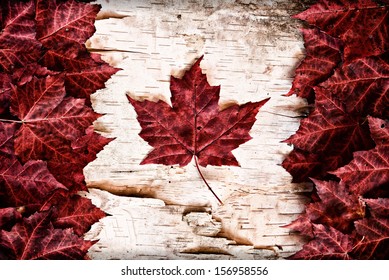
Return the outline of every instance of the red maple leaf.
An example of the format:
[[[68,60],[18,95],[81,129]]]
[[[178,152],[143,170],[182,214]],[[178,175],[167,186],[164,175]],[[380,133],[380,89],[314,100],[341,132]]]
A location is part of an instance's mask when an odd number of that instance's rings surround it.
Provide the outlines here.
[[[35,161],[31,160],[22,165],[14,154],[14,147],[13,138],[16,128],[16,124],[6,124],[0,123],[0,201],[2,206],[19,207],[23,207],[29,213],[36,211],[44,203],[47,198],[59,190],[67,190],[64,186],[56,180],[54,176],[50,172],[47,167],[47,163],[42,161]]]
[[[283,166],[294,174],[298,174],[296,180],[303,181],[313,176],[322,175],[343,165],[351,160],[353,152],[358,150],[374,147],[368,129],[359,115],[355,115],[349,114],[345,105],[323,88],[315,88],[316,95],[314,111],[307,118],[302,120],[298,131],[284,142],[292,144],[298,149],[293,153],[283,162]]]
[[[47,0],[37,0],[36,25],[36,35],[38,39],[45,47],[52,48],[52,46],[59,46],[63,44],[74,43],[79,43],[83,44],[86,40],[92,36],[95,31],[94,22],[97,14],[100,9],[100,5],[88,5],[72,0],[65,1],[57,0],[45,1]]]
[[[92,126],[87,129],[86,134],[75,141],[71,143],[71,149],[68,149],[62,158],[53,159],[48,161],[48,167],[55,176],[57,180],[63,184],[71,190],[82,190],[86,191],[87,189],[85,185],[83,169],[88,163],[96,159],[96,154],[102,150],[104,146],[113,140],[113,139],[103,137],[94,131]]]
[[[81,236],[90,229],[91,225],[98,221],[102,218],[106,216],[106,214],[92,203],[90,199],[75,194],[69,195],[65,192],[57,192],[50,200],[41,207],[40,211],[46,211],[50,210],[53,206],[55,207],[53,223],[55,227],[64,229],[68,228],[72,228],[75,234]]]
[[[0,73],[0,115],[6,113],[9,107],[9,101],[11,90],[11,78],[9,74],[4,73]]]
[[[353,248],[353,240],[350,236],[343,233],[333,228],[322,225],[317,225],[313,224],[313,230],[314,238],[309,242],[302,247],[304,248],[289,258],[294,259],[332,259],[345,260],[352,259],[350,253]]]
[[[353,1],[345,0],[334,1],[330,0],[321,0],[305,11],[293,17],[306,21],[317,27],[334,37],[341,39],[344,43],[344,54],[347,61],[350,61],[356,58],[365,57],[373,55],[379,55],[388,50],[389,44],[389,35],[388,28],[389,12],[386,6],[381,6],[377,3],[371,0],[357,0]],[[363,41],[363,47],[360,46]]]
[[[217,166],[226,165],[239,165],[231,151],[250,139],[249,131],[256,120],[255,117],[260,107],[264,105],[268,100],[240,105],[235,104],[221,111],[218,106],[220,86],[210,86],[207,81],[206,75],[201,72],[200,64],[202,57],[185,73],[182,79],[171,77],[170,89],[172,93],[171,100],[173,107],[162,101],[155,102],[147,101],[140,102],[128,97],[129,100],[134,107],[138,116],[137,118],[142,128],[139,135],[154,148],[140,164],[147,164],[152,163],[168,165],[178,164],[183,167],[188,164],[194,156],[198,159],[198,163],[202,166],[213,165]]]
[[[10,123],[6,123],[0,122],[0,156],[3,158],[7,158],[11,159],[15,158],[14,153],[14,146],[13,137],[15,132],[16,126],[16,124]]]
[[[11,99],[11,113],[18,117],[22,123],[20,128],[15,135],[15,152],[24,162],[30,159],[60,159],[66,157],[66,153],[71,149],[71,142],[84,134],[86,129],[99,115],[90,108],[85,105],[85,100],[68,97],[65,98],[65,94],[64,80],[62,75],[58,75],[41,79],[33,78],[32,81],[20,87],[15,87]]]
[[[16,68],[38,60],[41,53],[41,45],[35,38],[35,8],[34,1],[20,2],[15,3],[15,1],[6,0],[2,2],[2,9],[4,9],[4,17],[2,20],[1,25],[2,31],[0,35],[0,66],[4,71],[11,72]]]
[[[351,232],[353,225],[353,221],[365,217],[365,207],[356,194],[350,193],[347,189],[345,185],[332,181],[326,182],[326,181],[313,180],[320,200],[319,202],[310,203],[306,208],[307,215],[312,222],[316,223],[325,224],[334,228],[342,232]]]
[[[387,186],[389,183],[389,136],[389,129],[388,122],[378,119],[369,117],[369,122],[372,127],[371,131],[373,139],[377,141],[377,145],[374,149],[366,151],[355,151],[353,160],[348,164],[338,169],[332,173],[338,176],[345,183],[350,186],[351,190],[358,194],[364,194],[376,188],[383,186]]]
[[[304,59],[295,71],[295,76],[291,89],[287,95],[295,94],[300,97],[312,100],[314,95],[313,88],[326,79],[332,74],[335,68],[341,60],[340,47],[340,41],[321,31],[315,28],[316,29],[302,29],[302,33],[304,40],[306,55]]]
[[[378,198],[376,199],[363,199],[363,200],[367,205],[373,217],[389,217],[389,198]]]
[[[359,259],[388,259],[389,255],[389,220],[386,215],[386,218],[369,218],[358,221],[355,222],[356,231],[362,236],[361,240],[355,247],[353,254]]]
[[[341,59],[333,69],[333,75],[323,72],[310,72],[309,66],[296,69],[303,75],[296,75],[292,88],[305,88],[307,83],[314,84],[318,80],[322,81],[314,89],[312,99],[315,99],[314,110],[307,118],[303,120],[297,133],[285,141],[295,146],[291,154],[284,160],[283,165],[293,176],[293,182],[307,181],[310,176],[315,185],[312,197],[315,202],[307,204],[305,213],[301,214],[298,219],[285,227],[299,231],[313,239],[292,258],[324,258],[387,259],[389,255],[388,209],[389,157],[389,131],[387,127],[389,75],[388,60],[388,1],[342,0],[338,1],[320,0],[307,10],[295,16],[319,28],[329,38],[336,37],[339,41]],[[327,61],[333,61],[331,53],[317,51],[317,59],[322,61],[322,68],[329,70]],[[310,54],[317,45],[316,41],[305,35],[304,37],[308,60]],[[332,180],[318,182],[317,178]],[[321,68],[319,63],[315,68]]]
[[[0,228],[4,229],[8,227],[9,224],[13,225],[14,224],[19,220],[23,217],[22,216],[20,212],[14,207],[9,207],[7,208],[0,208]]]
[[[348,105],[344,107],[349,113],[358,112],[359,115],[365,115],[372,114],[377,117],[385,118],[389,117],[388,102],[389,104],[389,66],[386,60],[380,57],[369,57],[356,60],[349,64],[344,64],[335,71],[334,75],[320,85],[325,88],[339,100]]]
[[[0,259],[75,259],[83,259],[87,251],[95,242],[90,241],[86,241],[74,234],[72,229],[55,229],[51,222],[51,212],[47,211],[34,214],[28,218],[24,218],[22,222],[15,225],[11,231],[0,230]]]
[[[88,52],[86,50],[85,46],[78,44],[68,44],[56,49],[52,49],[46,52],[42,59],[43,63],[51,70],[65,72],[65,85],[67,93],[73,97],[82,98],[87,98],[88,101],[91,94],[104,87],[104,83],[114,74],[120,69],[116,68],[113,68],[100,59],[98,55],[92,55]]]
[[[0,183],[0,259],[78,259],[85,258],[87,251],[94,242],[86,241],[81,238],[94,222],[106,215],[87,199],[75,194],[81,190],[87,190],[82,169],[113,139],[108,139],[94,132],[92,124],[100,115],[93,112],[89,98],[90,94],[104,87],[104,83],[119,70],[111,67],[103,61],[98,54],[90,54],[83,43],[95,32],[94,21],[101,6],[87,4],[72,0],[54,0],[46,1],[38,0],[16,1],[6,0],[1,3],[0,22]]]

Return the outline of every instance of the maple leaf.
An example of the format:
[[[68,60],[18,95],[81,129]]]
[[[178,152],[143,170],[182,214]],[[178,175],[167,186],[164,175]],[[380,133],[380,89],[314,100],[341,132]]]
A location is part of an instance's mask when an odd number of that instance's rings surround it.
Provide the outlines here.
[[[377,117],[385,118],[389,117],[389,113],[387,104],[389,103],[389,66],[387,62],[380,57],[369,57],[356,60],[351,63],[346,65],[344,64],[335,71],[334,75],[320,85],[325,88],[334,95],[338,99],[346,104],[345,109],[351,113],[358,111],[358,114],[363,115],[372,114]]]
[[[11,231],[0,231],[0,246],[1,250],[0,259],[77,259],[84,258],[87,251],[95,242],[91,241],[86,241],[74,234],[72,229],[55,229],[50,220],[52,215],[50,211],[36,213],[28,218],[24,218],[22,222],[15,225]]]
[[[306,237],[314,238],[313,228],[313,224],[312,223],[306,214],[307,213],[302,213],[304,214],[299,215],[299,217],[295,220],[290,223],[290,224],[283,226],[282,227],[290,229],[294,231],[296,231],[303,235],[308,236]]]
[[[0,158],[0,201],[2,206],[22,206],[31,208],[37,205],[41,205],[48,195],[59,189],[65,189],[65,187],[57,181],[47,168],[47,164],[42,161],[29,161],[22,166],[17,159]]]
[[[21,213],[16,210],[15,207],[9,207],[7,208],[0,208],[0,229],[4,229],[8,227],[9,224],[16,224],[14,223],[22,218]]]
[[[70,149],[71,142],[84,134],[86,130],[99,115],[90,108],[85,105],[85,100],[65,97],[64,79],[62,75],[51,76],[41,79],[34,78],[28,83],[20,87],[16,87],[11,98],[11,112],[22,121],[21,127],[17,132],[15,136],[15,153],[25,162],[30,159],[58,159],[65,158]]]
[[[314,95],[313,88],[326,79],[332,74],[335,68],[341,60],[340,47],[340,41],[321,31],[315,28],[316,29],[302,29],[302,33],[304,40],[304,44],[306,52],[306,56],[295,71],[295,77],[292,84],[292,87],[288,93],[287,96],[294,94],[300,97],[312,100]]]
[[[42,161],[29,161],[22,165],[14,155],[14,147],[13,138],[16,128],[16,124],[4,124],[0,122],[0,205],[7,207],[20,207],[29,208],[29,210],[33,210],[41,205],[49,195],[60,189],[67,189],[57,181],[47,168],[47,163]]]
[[[295,147],[282,162],[282,166],[293,176],[292,181],[293,183],[297,183],[306,182],[309,178],[313,178],[324,179],[327,175],[328,170],[334,170],[344,163],[350,159],[344,157],[344,154],[329,153],[327,152],[315,153],[309,152],[299,149]]]
[[[14,155],[14,145],[13,138],[15,131],[16,128],[16,124],[10,123],[6,123],[0,122],[0,157],[3,158],[3,157],[11,159],[15,158]]]
[[[57,46],[74,42],[83,44],[86,40],[92,36],[95,31],[94,22],[97,14],[101,7],[100,5],[83,4],[73,0],[66,1],[54,0],[49,1],[43,0],[37,0],[36,25],[36,35],[38,40],[46,47],[50,48],[54,45]]]
[[[56,179],[71,190],[88,190],[85,186],[83,170],[85,166],[96,158],[96,154],[102,150],[104,147],[114,139],[104,137],[95,132],[94,133],[93,125],[86,130],[86,134],[71,143],[71,149],[66,151],[62,158],[53,159],[48,161],[48,167],[56,177]]]
[[[22,68],[17,69],[13,72],[12,77],[13,84],[15,84],[19,86],[21,86],[29,82],[34,78],[32,77],[40,78],[44,78],[49,75],[54,76],[60,74],[59,72],[50,71],[50,70],[45,67],[42,66],[35,62],[29,64]]]
[[[72,228],[77,235],[81,236],[90,229],[91,225],[98,221],[102,218],[106,216],[106,214],[92,203],[90,199],[80,196],[76,194],[69,195],[64,192],[57,192],[50,200],[41,207],[40,211],[46,211],[50,210],[54,205],[55,209],[55,217],[53,224],[55,227],[64,229],[68,228]]]
[[[202,58],[199,58],[180,80],[171,76],[170,89],[172,93],[171,101],[173,107],[162,101],[155,102],[147,101],[140,102],[128,97],[128,99],[134,107],[137,114],[137,118],[142,128],[139,135],[154,148],[140,164],[147,164],[152,163],[168,165],[178,164],[183,167],[190,162],[193,156],[198,159],[198,163],[202,166],[213,165],[219,166],[224,165],[239,165],[231,151],[252,138],[248,133],[255,121],[255,117],[260,107],[264,105],[268,100],[240,105],[235,104],[221,111],[218,106],[220,86],[210,86],[207,81],[206,75],[201,73],[200,63]]]
[[[315,109],[307,118],[303,120],[297,133],[285,141],[294,145],[294,149],[282,164],[293,176],[293,182],[301,182],[310,179],[316,184],[312,196],[314,202],[307,205],[305,212],[300,215],[298,219],[285,227],[299,231],[313,239],[291,258],[370,259],[387,259],[389,255],[388,208],[388,198],[389,192],[386,187],[389,181],[389,132],[387,128],[389,75],[388,58],[388,8],[387,1],[342,0],[336,1],[320,0],[307,10],[295,16],[317,27],[328,38],[336,38],[340,48],[341,61],[330,70],[328,61],[333,61],[332,53],[319,48],[317,58],[322,60],[322,67],[332,73],[310,72],[310,65],[297,69],[302,75],[296,75],[293,85],[297,89],[306,87],[306,83],[313,87],[312,97],[315,101]],[[314,38],[304,36],[307,57],[312,52],[314,57],[317,43]],[[335,182],[334,174],[340,178],[340,182]],[[328,179],[333,181],[318,181],[317,178]],[[321,79],[320,84],[315,85],[316,79]],[[313,235],[310,229],[314,226]]]
[[[16,40],[18,39],[27,40],[35,39],[35,5],[34,1],[20,1],[2,0],[2,15],[4,15],[1,22],[2,36],[9,36]]]
[[[342,232],[350,232],[353,228],[353,221],[365,217],[365,208],[359,199],[358,196],[348,191],[345,185],[332,181],[329,182],[312,179],[315,184],[316,189],[321,201],[320,202],[310,203],[306,208],[307,215],[312,222],[328,225]]]
[[[4,16],[2,24],[2,32],[0,35],[0,69],[11,73],[16,68],[38,60],[41,54],[41,45],[35,38],[35,8],[34,1],[29,1],[25,3],[20,1],[16,3],[13,1],[7,0],[2,2],[2,9],[4,6]]]
[[[0,115],[6,113],[9,107],[9,102],[11,91],[11,78],[9,74],[4,73],[0,73]]]
[[[372,117],[368,117],[369,126],[371,133],[371,135],[373,139],[377,146],[389,146],[389,133],[388,120],[385,120],[377,118]]]
[[[388,34],[389,12],[386,6],[382,6],[371,0],[357,0],[353,1],[345,0],[334,1],[330,0],[320,0],[310,8],[293,17],[309,22],[308,23],[317,27],[334,37],[341,39],[344,43],[344,56],[348,62],[354,59],[374,55],[379,55],[388,50],[389,42]],[[363,47],[360,46],[363,41]]]
[[[313,224],[314,239],[313,239],[308,243],[303,246],[303,249],[298,252],[290,257],[288,258],[295,259],[329,259],[348,260],[353,258],[349,254],[353,248],[353,238],[331,227],[320,225]]]
[[[67,93],[68,94],[74,97],[81,98],[86,98],[89,100],[90,95],[105,86],[104,83],[114,74],[120,69],[112,67],[100,59],[100,57],[95,55],[93,56],[87,51],[84,45],[78,44],[68,44],[70,45],[65,45],[59,48],[48,50],[43,57],[42,60],[45,66],[55,71],[65,72],[65,85]]]
[[[363,199],[363,200],[367,205],[369,207],[370,211],[374,217],[389,217],[389,198],[379,198],[377,199]]]
[[[355,222],[356,231],[363,237],[361,241],[355,246],[353,253],[360,259],[388,259],[389,255],[389,219],[385,218],[368,218]]]
[[[388,185],[389,181],[389,161],[388,163],[389,155],[389,130],[388,123],[389,122],[369,117],[369,123],[372,127],[371,130],[373,139],[377,141],[377,145],[374,149],[366,151],[358,151],[354,153],[354,158],[349,164],[338,169],[332,173],[338,176],[344,182],[350,186],[350,189],[359,194],[364,194],[376,188],[383,186]],[[378,129],[377,124],[380,125]]]
[[[107,79],[118,70],[105,63],[98,54],[90,54],[83,43],[95,32],[93,23],[100,6],[81,3],[73,0],[67,1],[58,0],[46,1],[38,0],[16,1],[6,0],[1,3],[0,20],[0,132],[0,230],[0,259],[77,259],[86,258],[87,249],[96,242],[86,241],[80,237],[98,220],[106,214],[93,205],[91,201],[76,194],[79,190],[87,190],[82,169],[113,139],[108,139],[94,132],[92,124],[100,115],[93,112],[89,98],[90,94],[103,87]]]
[[[323,165],[311,166],[316,169],[315,174],[322,174],[327,171],[336,169],[351,160],[353,152],[362,149],[370,149],[373,145],[368,128],[363,123],[361,119],[358,115],[353,115],[348,113],[345,105],[327,92],[324,88],[316,87],[315,109],[307,118],[302,120],[298,131],[293,135],[284,141],[307,153],[308,153],[307,162],[304,163],[304,153],[295,153],[291,155],[298,159],[297,163],[293,162],[293,157],[282,165],[298,174],[300,169],[303,173],[300,173],[299,180],[307,179],[306,175],[312,176],[309,170],[304,170],[304,164],[310,163],[314,163],[318,160],[331,163],[327,165]],[[313,152],[313,155],[308,154]]]

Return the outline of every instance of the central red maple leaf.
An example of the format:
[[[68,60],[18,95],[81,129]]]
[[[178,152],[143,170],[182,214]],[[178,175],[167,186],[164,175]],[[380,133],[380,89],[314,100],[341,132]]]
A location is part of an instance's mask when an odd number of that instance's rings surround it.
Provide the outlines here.
[[[168,165],[178,164],[183,167],[190,162],[193,156],[198,157],[198,163],[203,166],[212,165],[218,166],[225,165],[239,166],[238,162],[231,151],[243,143],[251,139],[249,132],[256,119],[255,117],[260,107],[267,103],[268,99],[257,102],[251,102],[241,105],[235,104],[221,111],[218,106],[220,86],[211,86],[207,81],[206,75],[202,73],[200,66],[202,56],[185,74],[182,79],[171,77],[170,89],[172,93],[171,101],[172,107],[160,100],[156,102],[146,101],[140,102],[128,97],[129,100],[134,107],[138,116],[137,118],[142,128],[139,135],[154,148],[140,164],[148,164],[154,163]]]

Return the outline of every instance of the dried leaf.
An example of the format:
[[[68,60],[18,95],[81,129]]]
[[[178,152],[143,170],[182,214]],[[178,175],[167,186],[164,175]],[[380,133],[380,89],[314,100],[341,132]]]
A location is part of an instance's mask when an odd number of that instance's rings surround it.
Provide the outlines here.
[[[0,246],[1,250],[0,259],[19,259],[23,260],[42,259],[78,259],[83,258],[87,251],[95,242],[90,241],[86,241],[74,234],[72,229],[55,229],[50,221],[51,217],[51,212],[41,212],[35,214],[28,218],[23,219],[23,222],[16,224],[11,231],[0,231]]]
[[[389,118],[388,102],[389,104],[389,66],[386,60],[379,57],[369,57],[356,60],[348,65],[344,64],[336,70],[333,76],[320,85],[325,88],[329,93],[333,94],[336,99],[346,104],[345,110],[351,114],[357,112],[361,115],[365,115],[372,114],[377,117],[385,118]]]
[[[153,163],[169,165],[178,164],[183,167],[190,162],[193,156],[197,157],[200,165],[205,166],[209,164],[218,166],[225,165],[239,165],[231,151],[250,139],[249,131],[256,120],[255,117],[260,107],[264,105],[268,99],[258,102],[239,105],[235,104],[221,111],[218,106],[220,86],[210,86],[207,81],[206,75],[201,73],[200,63],[201,57],[181,79],[171,77],[171,83],[170,87],[172,94],[171,100],[173,107],[162,101],[155,102],[147,101],[140,102],[128,97],[129,100],[134,107],[138,116],[137,118],[142,128],[140,136],[154,148],[140,164],[146,164]]]
[[[287,95],[295,94],[300,97],[312,100],[314,96],[313,88],[326,79],[331,76],[335,68],[341,60],[340,47],[340,41],[317,29],[303,29],[302,33],[304,40],[304,44],[306,52],[306,56],[295,71],[295,76],[291,89]]]
[[[295,16],[295,18],[301,19],[317,27],[334,37],[341,39],[345,43],[344,52],[346,60],[350,61],[357,58],[366,57],[372,55],[379,55],[388,50],[389,44],[388,32],[389,20],[388,10],[386,6],[382,6],[371,0],[340,0],[336,1],[328,0],[320,0],[305,11]],[[363,47],[360,46],[363,41]]]
[[[348,235],[346,235],[337,230],[333,228],[321,225],[317,225],[313,224],[314,239],[313,239],[308,243],[304,245],[302,250],[301,250],[289,258],[294,259],[330,259],[347,260],[352,259],[350,253],[353,247],[353,239]]]
[[[389,219],[385,218],[369,218],[358,221],[355,222],[356,231],[363,237],[359,243],[358,243],[353,252],[357,257],[359,259],[388,259],[389,255]]]
[[[62,160],[60,161],[68,160],[71,149],[71,142],[84,134],[86,130],[99,115],[93,112],[92,109],[85,106],[85,100],[65,97],[64,79],[62,75],[60,75],[41,79],[33,78],[31,82],[27,83],[23,86],[15,88],[11,100],[11,112],[21,120],[22,124],[15,136],[15,150],[17,155],[25,162],[30,159]]]
[[[57,0],[45,1],[47,0],[37,0],[36,26],[37,38],[46,47],[50,48],[54,45],[59,46],[63,44],[74,43],[79,43],[83,44],[86,40],[92,36],[95,31],[94,22],[97,14],[100,9],[100,5],[93,5],[80,3],[74,0],[65,1]]]
[[[310,203],[306,208],[307,215],[311,221],[317,224],[324,224],[332,227],[344,233],[353,231],[353,223],[355,220],[363,218],[365,215],[365,208],[363,203],[359,200],[358,196],[348,191],[345,185],[332,181],[326,182],[326,181],[313,180],[316,187],[317,193],[320,198],[321,202]]]
[[[361,151],[355,152],[353,160],[348,164],[338,169],[332,173],[338,176],[344,182],[349,185],[351,190],[358,194],[362,195],[382,186],[387,186],[389,183],[389,141],[385,140],[389,132],[388,122],[382,122],[383,127],[378,130],[376,124],[374,127],[374,123],[380,122],[379,120],[370,118],[368,123],[373,124],[372,134],[374,139],[378,141],[376,148],[366,151]],[[380,145],[382,140],[383,140],[384,145]]]

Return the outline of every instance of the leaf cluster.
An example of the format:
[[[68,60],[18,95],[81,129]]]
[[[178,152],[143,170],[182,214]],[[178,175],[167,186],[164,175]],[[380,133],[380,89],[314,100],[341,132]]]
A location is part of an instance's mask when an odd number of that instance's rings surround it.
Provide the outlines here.
[[[94,22],[100,6],[75,1],[43,0],[16,1],[6,0],[1,3],[0,14],[0,216],[0,259],[78,259],[87,258],[87,250],[96,242],[84,240],[83,235],[92,225],[106,214],[91,203],[89,199],[79,195],[78,191],[87,191],[83,173],[83,168],[96,158],[96,154],[111,141],[95,132],[92,124],[100,115],[94,112],[91,106],[90,95],[99,89],[104,88],[104,84],[118,69],[113,68],[101,60],[99,55],[88,53],[84,43],[95,31]]]
[[[318,2],[294,17],[307,22],[310,28],[302,30],[306,51],[306,56],[297,69],[292,88],[288,94],[306,98],[313,108],[308,117],[302,120],[298,131],[284,142],[294,145],[294,149],[283,162],[283,166],[293,177],[294,182],[313,182],[315,186],[311,204],[306,205],[306,211],[296,220],[287,226],[309,237],[311,241],[290,258],[301,259],[387,259],[389,255],[389,158],[388,95],[389,81],[388,50],[389,40],[388,36],[389,4],[385,1],[361,0],[356,1],[342,0],[338,1],[320,0]]]

